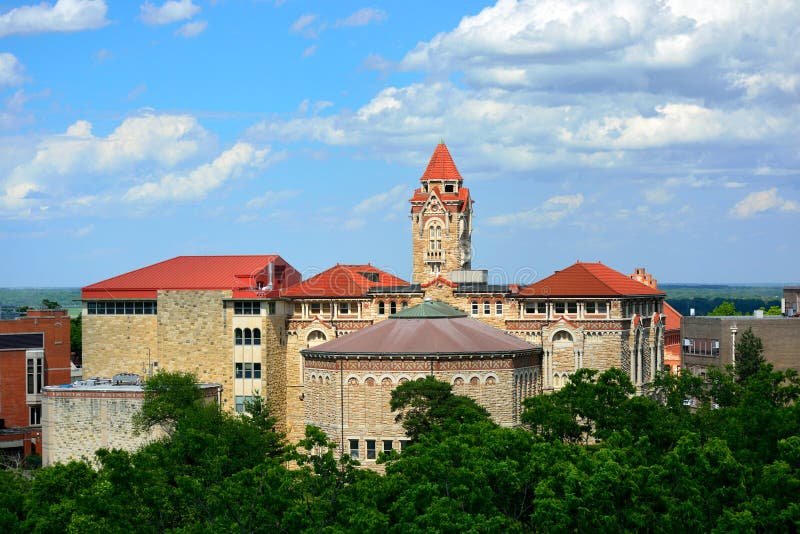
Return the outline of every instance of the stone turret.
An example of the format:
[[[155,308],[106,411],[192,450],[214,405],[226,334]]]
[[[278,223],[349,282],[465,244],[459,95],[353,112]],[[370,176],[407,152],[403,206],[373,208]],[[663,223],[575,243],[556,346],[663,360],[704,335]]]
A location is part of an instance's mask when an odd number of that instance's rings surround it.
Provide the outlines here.
[[[451,271],[471,268],[472,201],[468,189],[462,186],[463,180],[444,142],[437,146],[421,179],[421,186],[416,190],[411,200],[412,238],[412,281],[416,283],[424,283],[441,275],[447,277]]]

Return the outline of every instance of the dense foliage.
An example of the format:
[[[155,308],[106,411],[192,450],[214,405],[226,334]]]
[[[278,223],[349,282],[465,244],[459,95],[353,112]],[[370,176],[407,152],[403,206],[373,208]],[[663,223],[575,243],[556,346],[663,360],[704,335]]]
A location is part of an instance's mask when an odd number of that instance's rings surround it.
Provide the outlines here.
[[[626,374],[614,368],[603,373],[581,369],[560,392],[527,399],[522,417],[528,428],[508,429],[493,424],[484,409],[469,399],[454,395],[449,386],[430,378],[402,385],[394,391],[392,404],[412,441],[403,452],[381,457],[385,475],[361,469],[346,454],[340,462],[334,446],[320,430],[311,426],[297,448],[287,447],[262,403],[248,406],[253,416],[224,414],[189,395],[164,389],[150,397],[141,422],[168,425],[169,436],[134,453],[100,450],[96,469],[81,461],[40,469],[30,481],[12,472],[0,472],[0,529],[4,532],[212,532],[391,531],[414,532],[523,532],[627,531],[660,532],[739,531],[797,532],[800,521],[800,380],[794,371],[776,372],[762,363],[744,378],[732,370],[712,372],[706,381],[688,374],[660,376],[644,396],[636,396]],[[170,382],[178,389],[192,377],[164,375],[152,392]]]

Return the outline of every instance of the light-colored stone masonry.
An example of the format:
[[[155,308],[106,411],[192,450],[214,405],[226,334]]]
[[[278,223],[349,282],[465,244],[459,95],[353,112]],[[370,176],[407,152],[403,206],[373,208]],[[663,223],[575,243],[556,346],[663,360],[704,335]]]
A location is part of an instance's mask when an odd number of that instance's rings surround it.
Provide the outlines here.
[[[141,374],[143,367],[147,366],[149,348],[151,361],[157,361],[159,356],[157,338],[157,315],[88,315],[84,312],[82,317],[83,371],[84,377],[110,377],[115,374],[127,372]]]

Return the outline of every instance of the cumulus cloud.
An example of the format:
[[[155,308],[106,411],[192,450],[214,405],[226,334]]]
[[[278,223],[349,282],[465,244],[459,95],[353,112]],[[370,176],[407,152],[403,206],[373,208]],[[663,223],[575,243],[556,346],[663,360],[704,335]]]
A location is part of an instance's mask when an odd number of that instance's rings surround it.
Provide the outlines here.
[[[12,53],[0,53],[0,87],[5,86],[19,85],[25,80],[24,73],[24,67]]]
[[[193,3],[192,0],[169,0],[160,6],[155,5],[148,1],[144,2],[140,7],[140,18],[145,24],[152,25],[163,25],[189,19],[200,12],[201,8]]]
[[[106,19],[107,7],[104,0],[58,0],[54,5],[46,2],[38,4],[18,7],[0,15],[0,37],[21,34],[30,34],[48,32],[70,32],[101,28],[110,22]]]
[[[113,196],[114,190],[127,182],[153,181],[151,177],[177,173],[176,169],[194,165],[216,146],[215,136],[206,130],[191,115],[173,115],[147,112],[127,119],[106,136],[95,136],[92,123],[84,120],[77,121],[68,127],[64,133],[42,137],[32,155],[17,156],[21,158],[0,181],[0,216],[19,216],[33,205],[41,207],[53,201],[57,209],[65,209],[69,206],[78,207],[101,194]]]
[[[183,25],[175,31],[175,34],[187,38],[189,38],[197,36],[205,30],[208,24],[207,21],[192,21],[194,22],[189,22]]]
[[[343,19],[338,20],[335,24],[336,27],[352,27],[365,26],[377,22],[381,22],[387,19],[388,16],[386,12],[380,9],[374,8],[362,8]]]
[[[218,188],[227,181],[235,178],[250,170],[265,168],[268,162],[269,149],[258,149],[247,143],[240,142],[218,156],[214,161],[200,166],[186,173],[169,173],[156,182],[148,182],[132,187],[124,194],[123,199],[128,202],[147,202],[182,201],[202,199],[211,191]]]
[[[360,215],[378,211],[405,209],[407,205],[408,189],[407,185],[397,185],[388,191],[377,194],[364,199],[354,206],[353,213]]]
[[[325,29],[326,25],[324,22],[319,22],[319,15],[314,13],[308,13],[300,16],[290,27],[290,32],[300,34],[307,38],[312,39],[318,38],[320,33]]]
[[[580,208],[584,199],[581,193],[574,195],[564,195],[551,197],[537,207],[526,211],[495,216],[488,218],[488,223],[493,226],[523,225],[533,229],[554,227],[563,219]]]
[[[772,188],[767,190],[751,193],[734,205],[729,214],[735,218],[749,218],[759,213],[771,211],[796,212],[800,211],[800,206],[797,202],[781,198],[778,194],[777,188]]]

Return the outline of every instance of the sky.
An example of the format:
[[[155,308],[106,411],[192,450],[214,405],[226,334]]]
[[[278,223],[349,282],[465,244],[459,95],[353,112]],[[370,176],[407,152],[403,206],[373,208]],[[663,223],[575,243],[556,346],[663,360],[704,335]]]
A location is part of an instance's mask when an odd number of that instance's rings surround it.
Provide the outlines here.
[[[599,261],[627,274],[643,266],[662,283],[800,283],[800,3],[795,0],[609,0],[334,2],[230,0],[204,1],[0,0],[0,287],[82,286],[178,255],[279,254],[307,277],[338,263],[371,263],[409,280],[411,269],[410,198],[437,143],[444,139],[474,199],[473,268],[488,269],[493,282],[530,283],[578,261]]]

